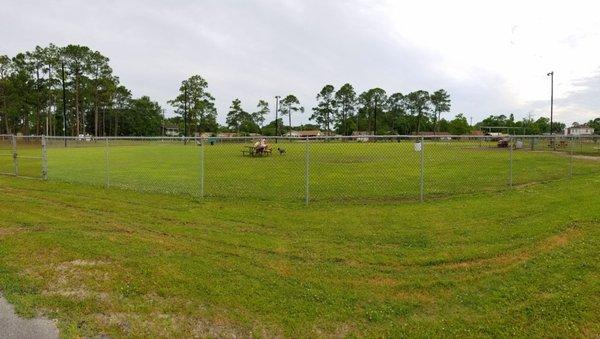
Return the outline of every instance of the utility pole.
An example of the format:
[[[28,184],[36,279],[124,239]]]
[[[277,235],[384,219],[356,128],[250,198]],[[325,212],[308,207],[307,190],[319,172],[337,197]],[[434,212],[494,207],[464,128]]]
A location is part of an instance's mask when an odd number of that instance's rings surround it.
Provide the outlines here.
[[[374,128],[373,135],[377,135],[377,99],[375,99],[374,106]]]
[[[188,144],[187,143],[187,83],[184,83],[184,145]]]
[[[552,71],[546,75],[551,77],[551,98],[550,117],[550,133],[552,136],[553,132],[553,80],[554,72]]]
[[[66,100],[65,79],[65,74],[64,61],[61,61],[62,79],[62,90],[63,108],[62,106],[63,114],[63,131],[64,143],[64,147],[67,147],[66,132]]]
[[[276,103],[276,107],[275,114],[276,112],[275,123],[276,123],[275,130],[275,135],[276,137],[278,136],[279,130],[278,117],[279,105],[279,101],[280,97],[278,94],[276,97],[275,95]],[[275,142],[277,143],[277,138],[276,138],[275,138]]]

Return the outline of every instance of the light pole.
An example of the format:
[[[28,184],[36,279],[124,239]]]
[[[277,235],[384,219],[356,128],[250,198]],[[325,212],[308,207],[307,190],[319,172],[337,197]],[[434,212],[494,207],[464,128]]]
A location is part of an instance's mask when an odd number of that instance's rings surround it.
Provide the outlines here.
[[[275,141],[277,144],[277,138],[279,130],[278,129],[278,120],[279,102],[280,97],[278,94],[276,97],[275,95],[276,103],[276,107],[275,111],[276,115],[275,122],[276,123],[275,130],[275,137],[276,135]]]
[[[66,100],[65,79],[65,70],[64,61],[61,60],[61,67],[62,73],[61,71],[62,89],[62,99],[63,103],[62,107],[63,119],[63,128],[64,146],[67,147],[66,132],[66,128],[67,124],[66,119]]]
[[[184,145],[188,144],[187,143],[187,100],[188,102],[187,95],[187,83],[184,83]]]
[[[551,98],[550,117],[550,133],[552,136],[553,132],[553,80],[554,72],[552,71],[546,74],[551,77]]]

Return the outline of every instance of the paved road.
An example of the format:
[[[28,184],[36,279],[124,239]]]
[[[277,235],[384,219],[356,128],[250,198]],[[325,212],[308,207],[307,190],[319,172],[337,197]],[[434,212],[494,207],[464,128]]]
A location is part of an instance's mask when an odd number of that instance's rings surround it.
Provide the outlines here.
[[[53,322],[47,319],[38,318],[32,319],[24,319],[17,316],[14,312],[14,308],[0,295],[0,339],[39,339],[50,339],[58,338],[59,332]]]

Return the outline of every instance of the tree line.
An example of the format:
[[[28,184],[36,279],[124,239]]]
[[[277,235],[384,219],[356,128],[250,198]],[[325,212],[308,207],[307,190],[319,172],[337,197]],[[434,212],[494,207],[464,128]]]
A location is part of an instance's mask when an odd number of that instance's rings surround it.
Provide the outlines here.
[[[36,46],[34,50],[20,53],[11,58],[5,55],[0,55],[0,133],[10,133],[57,135],[76,135],[87,134],[97,136],[154,135],[159,134],[162,122],[162,107],[148,97],[133,98],[130,90],[120,83],[119,78],[114,74],[107,57],[85,46],[73,45],[61,47],[51,44],[46,47]]]
[[[352,85],[347,82],[336,91],[333,85],[326,85],[316,96],[317,103],[308,119],[315,123],[303,127],[320,129],[343,135],[349,135],[357,131],[372,134],[405,134],[418,133],[423,130],[438,131],[447,131],[455,127],[463,128],[462,124],[467,122],[463,115],[458,115],[451,123],[440,116],[450,111],[450,98],[447,92],[441,89],[432,93],[422,90],[404,94],[397,92],[388,96],[385,90],[376,87],[358,94]],[[207,82],[201,76],[195,75],[182,82],[178,97],[168,102],[176,108],[175,113],[180,117],[169,120],[180,124],[183,120],[186,135],[196,132],[212,132],[226,129],[240,133],[261,133],[265,135],[282,134],[294,128],[293,118],[305,113],[305,109],[294,94],[289,94],[276,101],[275,110],[278,118],[265,125],[266,118],[271,111],[269,102],[263,99],[259,100],[254,111],[250,112],[243,109],[240,99],[234,99],[226,116],[226,126],[220,129],[216,121],[217,114],[214,104],[214,98],[208,91]]]
[[[515,120],[513,115],[492,115],[473,126],[462,113],[449,120],[444,115],[450,112],[451,102],[449,94],[443,89],[432,92],[421,90],[408,93],[394,92],[390,94],[383,89],[377,87],[358,93],[352,84],[347,83],[337,88],[330,84],[325,85],[316,95],[316,105],[310,109],[309,124],[294,127],[293,122],[306,111],[294,94],[278,97],[273,108],[276,118],[266,123],[272,111],[269,100],[259,99],[252,112],[244,110],[239,99],[234,99],[226,116],[226,126],[220,126],[214,96],[208,91],[208,83],[201,75],[194,75],[182,81],[176,96],[167,102],[174,108],[175,117],[164,119],[164,111],[158,103],[145,96],[135,99],[114,73],[106,56],[85,46],[71,45],[60,47],[51,44],[46,47],[36,46],[34,50],[20,53],[11,58],[0,54],[0,134],[7,133],[58,135],[128,136],[161,135],[165,124],[175,125],[185,135],[191,136],[198,133],[236,132],[240,134],[259,133],[265,135],[282,135],[293,129],[318,129],[347,136],[357,132],[368,134],[414,134],[424,132],[460,134],[469,134],[474,128],[495,127],[512,127],[514,131],[530,134],[550,133],[550,125],[547,118]],[[554,133],[564,130],[564,123],[555,122],[552,129]],[[595,124],[597,119],[587,124]]]

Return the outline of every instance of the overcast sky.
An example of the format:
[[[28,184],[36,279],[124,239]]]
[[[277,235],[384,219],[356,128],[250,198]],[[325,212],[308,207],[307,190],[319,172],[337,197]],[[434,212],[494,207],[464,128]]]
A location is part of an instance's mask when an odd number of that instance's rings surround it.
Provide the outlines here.
[[[70,43],[87,45],[109,57],[114,71],[135,96],[148,95],[170,111],[166,101],[174,97],[181,81],[191,75],[199,74],[207,79],[210,91],[216,98],[221,123],[233,98],[240,98],[246,111],[254,111],[258,99],[267,99],[274,105],[274,95],[296,94],[307,110],[304,117],[294,119],[306,121],[315,102],[314,96],[326,84],[331,83],[337,88],[347,81],[359,92],[374,87],[381,87],[390,94],[398,91],[404,93],[420,89],[431,91],[443,88],[451,94],[452,110],[447,118],[461,112],[477,121],[490,114],[514,114],[518,119],[530,114],[536,118],[549,115],[550,80],[545,74],[555,70],[555,112],[558,120],[570,123],[600,117],[600,18],[598,5],[591,1],[360,1],[356,0],[212,1],[175,0],[171,1],[128,0],[114,1],[52,1],[0,0],[0,53],[12,56],[18,52],[53,43],[62,46]]]

